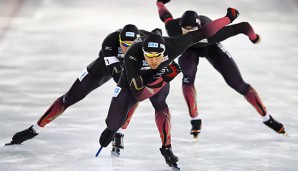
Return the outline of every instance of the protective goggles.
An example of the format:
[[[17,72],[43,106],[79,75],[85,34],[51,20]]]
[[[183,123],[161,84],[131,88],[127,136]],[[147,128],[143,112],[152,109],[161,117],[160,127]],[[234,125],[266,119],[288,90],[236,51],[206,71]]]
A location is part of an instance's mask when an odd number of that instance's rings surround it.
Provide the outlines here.
[[[124,41],[121,40],[120,33],[119,35],[119,42],[125,47],[129,47],[133,44],[132,43],[128,43]]]
[[[147,52],[142,48],[144,55],[149,58],[155,58],[163,56],[165,49],[161,52],[159,53],[153,53]]]

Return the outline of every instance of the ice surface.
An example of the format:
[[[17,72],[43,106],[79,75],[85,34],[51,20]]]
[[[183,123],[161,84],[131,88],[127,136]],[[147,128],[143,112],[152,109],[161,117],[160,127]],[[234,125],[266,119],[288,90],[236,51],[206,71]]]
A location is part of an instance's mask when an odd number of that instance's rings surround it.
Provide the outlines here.
[[[278,120],[284,123],[290,137],[278,135],[264,125],[261,118],[243,97],[228,87],[222,78],[205,59],[201,57],[196,82],[200,115],[203,121],[203,127],[198,143],[194,143],[189,133],[190,127],[190,120],[181,90],[181,75],[171,83],[171,92],[167,100],[172,114],[172,141],[173,151],[180,159],[178,163],[182,170],[193,171],[198,170],[207,171],[238,170],[259,171],[297,171],[298,161],[298,116],[298,48],[298,1],[259,0],[226,1],[204,0],[171,1],[167,6],[175,17],[181,16],[184,11],[191,9],[215,19],[224,16],[228,6],[237,8],[241,14],[235,22],[248,21],[262,37],[262,42],[258,45],[253,45],[243,34],[223,42],[224,47],[230,52],[241,71],[243,78],[257,90],[268,110]],[[79,73],[92,61],[96,58],[103,38],[111,32],[129,23],[136,24],[139,28],[150,30],[158,27],[163,28],[163,24],[159,19],[154,1],[128,0],[124,1],[116,0],[103,1],[93,0],[0,0],[0,112],[1,124],[0,145],[9,142],[13,134],[34,124],[53,101],[68,90]],[[125,149],[121,153],[120,158],[111,157],[110,153],[111,147],[103,149],[99,157],[95,159],[95,154],[99,147],[98,139],[105,126],[105,119],[114,85],[113,80],[93,92],[82,101],[67,110],[63,115],[43,129],[37,137],[20,146],[0,147],[0,171],[25,171],[50,170],[61,171],[138,170],[170,170],[159,151],[161,144],[154,120],[154,111],[149,101],[141,102],[125,134]]]

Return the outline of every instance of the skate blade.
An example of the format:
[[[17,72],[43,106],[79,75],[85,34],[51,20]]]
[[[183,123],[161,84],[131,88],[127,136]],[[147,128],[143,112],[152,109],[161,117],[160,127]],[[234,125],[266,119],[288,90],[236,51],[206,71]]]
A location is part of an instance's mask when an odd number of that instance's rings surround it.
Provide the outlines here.
[[[21,144],[16,144],[12,142],[8,143],[7,142],[4,146],[4,147],[18,145],[23,145]]]
[[[112,152],[111,150],[111,155],[115,157],[119,157],[120,155],[120,149],[118,149],[113,147]]]
[[[283,135],[289,137],[288,133],[285,131],[284,126],[281,130],[281,131],[278,132],[278,133]]]
[[[176,171],[180,170],[180,167],[176,164],[178,163],[174,163],[175,164],[168,165],[173,169],[171,170]]]
[[[199,136],[197,135],[193,135],[193,143],[197,143],[199,140]]]
[[[284,132],[283,135],[287,137],[290,137],[288,133],[286,132]]]

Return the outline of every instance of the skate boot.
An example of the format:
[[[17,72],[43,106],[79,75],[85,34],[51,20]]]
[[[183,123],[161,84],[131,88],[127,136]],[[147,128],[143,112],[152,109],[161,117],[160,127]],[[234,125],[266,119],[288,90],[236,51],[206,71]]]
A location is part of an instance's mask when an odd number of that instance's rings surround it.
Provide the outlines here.
[[[20,144],[27,140],[31,139],[38,135],[33,128],[33,125],[29,127],[29,128],[22,131],[18,132],[12,137],[12,141],[9,143],[8,143],[4,145],[9,145]]]
[[[120,153],[120,149],[124,149],[123,138],[124,138],[124,134],[120,133],[116,133],[113,140],[112,145],[112,149],[111,154],[114,156],[119,157]]]
[[[171,167],[175,168],[179,170],[180,169],[177,164],[178,159],[179,161],[178,157],[173,154],[171,147],[163,147],[159,149],[161,150],[160,151],[164,158],[167,164]]]
[[[201,119],[196,119],[198,120],[191,120],[191,123],[192,127],[190,133],[192,136],[193,134],[194,139],[197,139],[198,137],[199,132],[200,134],[201,126],[202,122]]]
[[[268,121],[264,122],[263,123],[275,131],[280,134],[287,135],[287,133],[285,131],[283,124],[282,124],[279,122],[273,119],[274,118],[270,115],[269,114],[270,118]]]

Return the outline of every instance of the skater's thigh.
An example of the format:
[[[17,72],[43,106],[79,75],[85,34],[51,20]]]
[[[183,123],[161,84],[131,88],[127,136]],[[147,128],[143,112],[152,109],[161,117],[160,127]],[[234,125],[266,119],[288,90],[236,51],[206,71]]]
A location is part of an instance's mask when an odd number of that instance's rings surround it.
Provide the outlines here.
[[[168,108],[166,101],[166,99],[169,93],[170,88],[170,84],[168,82],[159,92],[150,98],[150,100],[152,104],[155,109],[155,110],[159,111],[166,108],[167,106]]]
[[[244,81],[239,70],[237,65],[229,53],[219,44],[218,46],[213,46],[210,50],[208,54],[207,59],[213,66],[223,77],[228,85],[232,88],[238,92],[242,94],[246,92],[248,87],[246,83]]]
[[[181,68],[181,69],[183,76],[183,81],[187,82],[188,83],[193,83],[195,79],[197,71],[197,67],[199,63],[199,56],[197,52],[197,49],[188,49],[179,57],[178,61]]]
[[[131,89],[125,88],[116,87],[114,93],[114,97],[113,95],[112,100],[109,108],[108,115],[106,119],[106,123],[109,129],[112,130],[117,130],[121,127],[125,120],[129,111],[137,102],[130,90]]]

